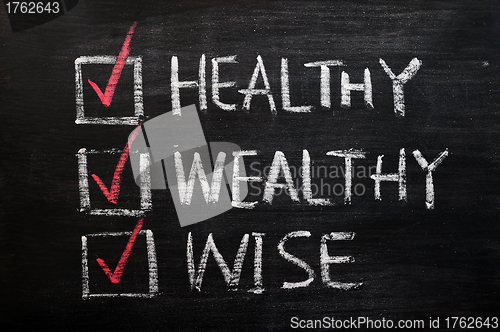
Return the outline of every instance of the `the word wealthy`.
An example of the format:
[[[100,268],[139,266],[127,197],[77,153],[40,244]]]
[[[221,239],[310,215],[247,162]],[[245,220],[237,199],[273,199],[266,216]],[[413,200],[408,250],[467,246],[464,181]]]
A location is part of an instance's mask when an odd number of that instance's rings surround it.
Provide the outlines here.
[[[239,194],[241,182],[260,182],[265,181],[265,188],[263,194],[262,201],[271,205],[278,189],[285,189],[293,202],[301,203],[298,192],[293,180],[291,170],[285,155],[282,151],[276,151],[266,179],[261,176],[240,176],[240,162],[244,156],[255,156],[259,153],[255,150],[233,151],[233,174],[231,184],[231,190],[233,195],[231,205],[236,208],[253,209],[259,202],[243,202]],[[174,156],[178,191],[181,203],[190,206],[197,177],[201,185],[201,189],[206,203],[218,203],[220,190],[225,177],[223,176],[226,153],[219,152],[215,166],[211,183],[208,182],[199,153],[195,152],[187,181],[181,152],[176,152]],[[382,173],[383,155],[378,155],[375,174],[369,176],[374,182],[374,196],[375,200],[381,200],[381,182],[394,182],[398,183],[399,200],[407,201],[406,172],[406,153],[404,147],[399,151],[398,173]],[[328,156],[343,158],[345,167],[344,176],[344,204],[351,204],[353,180],[353,159],[365,159],[366,152],[351,149],[349,150],[337,150],[326,152]],[[426,196],[425,201],[427,209],[434,209],[434,195],[433,173],[441,162],[448,156],[448,150],[441,152],[430,164],[419,150],[414,150],[412,154],[418,164],[426,174]],[[302,180],[301,190],[304,202],[310,205],[333,205],[332,201],[326,198],[313,198],[311,186],[311,159],[308,150],[304,149],[301,167],[299,173]],[[279,180],[284,177],[284,182]]]

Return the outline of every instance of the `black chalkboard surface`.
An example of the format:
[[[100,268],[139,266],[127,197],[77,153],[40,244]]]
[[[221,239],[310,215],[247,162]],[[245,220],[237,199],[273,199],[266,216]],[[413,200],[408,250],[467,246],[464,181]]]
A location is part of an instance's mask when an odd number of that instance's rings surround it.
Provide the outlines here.
[[[500,288],[499,141],[500,8],[497,1],[77,1],[45,2],[42,9],[60,7],[63,14],[38,20],[33,16],[13,17],[14,2],[4,1],[1,23],[0,80],[1,325],[14,330],[86,331],[103,330],[202,331],[279,331],[305,329],[390,329],[423,330],[498,329]],[[217,176],[219,147],[229,147]],[[19,9],[29,10],[30,3],[18,2]],[[189,177],[194,178],[191,202]],[[208,179],[204,186],[200,163]],[[145,149],[136,151],[132,141]]]

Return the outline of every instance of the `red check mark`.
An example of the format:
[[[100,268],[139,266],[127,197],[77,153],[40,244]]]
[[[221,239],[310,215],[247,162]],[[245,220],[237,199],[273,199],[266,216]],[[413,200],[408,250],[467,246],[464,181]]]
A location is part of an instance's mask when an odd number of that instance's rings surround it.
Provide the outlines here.
[[[106,186],[100,178],[96,174],[91,174],[93,178],[99,186],[99,187],[109,202],[116,204],[118,199],[123,171],[126,163],[129,157],[129,148],[133,141],[139,133],[142,127],[138,126],[132,134],[127,144],[124,148],[121,155],[115,170],[110,189],[109,191]]]
[[[130,51],[130,44],[137,22],[133,22],[135,23],[131,26],[123,45],[113,69],[109,80],[104,93],[100,89],[95,83],[88,79],[88,82],[92,87],[97,94],[101,101],[104,106],[109,107],[113,97],[117,83],[120,78],[123,69]]]
[[[141,218],[138,222],[134,229],[122,255],[116,267],[114,272],[112,273],[107,264],[100,258],[96,258],[96,260],[101,267],[112,283],[119,283],[125,268],[126,263],[130,255],[132,249],[134,245],[141,228],[142,228],[144,218]]]

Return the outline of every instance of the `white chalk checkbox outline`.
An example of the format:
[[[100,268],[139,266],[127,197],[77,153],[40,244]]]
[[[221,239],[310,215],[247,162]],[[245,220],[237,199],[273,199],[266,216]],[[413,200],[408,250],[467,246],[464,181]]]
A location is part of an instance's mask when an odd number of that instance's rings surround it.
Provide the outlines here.
[[[91,294],[89,284],[88,253],[88,248],[87,243],[88,237],[103,237],[126,236],[131,236],[133,232],[109,232],[89,234],[81,237],[82,245],[82,300],[99,297],[134,297],[151,298],[158,294],[158,271],[156,253],[153,234],[152,230],[142,230],[137,234],[142,235],[146,234],[146,239],[148,260],[149,292],[145,293],[99,293]]]
[[[78,159],[79,191],[80,197],[80,207],[79,211],[88,213],[92,215],[119,216],[128,216],[133,217],[144,216],[146,211],[150,211],[152,208],[151,185],[150,169],[149,167],[150,159],[148,153],[140,153],[140,159],[139,163],[140,173],[140,209],[126,209],[122,208],[106,209],[92,209],[90,197],[87,161],[87,154],[118,154],[123,151],[115,149],[101,151],[93,150],[88,150],[85,148],[81,148],[76,155]],[[134,154],[139,152],[130,152]]]
[[[142,56],[129,56],[126,60],[126,65],[134,65],[134,102],[135,116],[127,117],[86,117],[84,107],[82,70],[81,66],[84,64],[115,64],[117,60],[117,56],[103,55],[105,56],[81,56],[75,60],[75,78],[76,88],[75,92],[76,102],[76,124],[94,124],[117,125],[138,125],[144,113],[143,106],[142,73]]]

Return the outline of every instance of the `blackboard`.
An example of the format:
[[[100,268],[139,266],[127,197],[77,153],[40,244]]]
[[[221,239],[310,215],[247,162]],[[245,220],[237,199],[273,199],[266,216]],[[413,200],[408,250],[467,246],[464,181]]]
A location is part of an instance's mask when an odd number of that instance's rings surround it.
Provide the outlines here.
[[[499,170],[499,140],[500,9],[497,1],[79,1],[58,2],[65,13],[30,24],[7,13],[8,6],[2,7],[0,84],[1,294],[1,325],[17,330],[281,331],[308,328],[371,329],[396,326],[407,329],[448,330],[466,327],[494,329],[498,325],[500,282]],[[97,175],[109,190],[130,134],[137,126],[173,110],[172,67],[177,60],[179,80],[193,87],[180,87],[180,107],[195,105],[206,142],[229,142],[255,154],[242,157],[247,176],[262,177],[262,182],[238,181],[248,185],[248,195],[242,202],[257,202],[253,208],[233,208],[212,217],[181,227],[173,199],[175,189],[140,189],[135,182],[130,159],[124,158],[116,204],[107,199],[92,175]],[[123,55],[127,38],[130,46],[111,102],[107,108],[88,80],[104,91],[119,55]],[[197,268],[208,238],[212,240],[227,266],[228,281],[210,251],[201,283]],[[329,199],[331,205],[311,203],[304,188],[304,149],[310,157],[311,199]],[[235,82],[220,86],[219,103],[236,106],[226,111],[214,101],[213,63],[219,66],[219,83]],[[270,204],[263,193],[270,182],[273,159],[278,177]],[[84,118],[78,116],[78,69],[82,78]],[[239,247],[244,258],[238,281],[233,266]],[[200,62],[206,85],[206,107],[200,100]],[[346,184],[346,157],[353,154],[351,182]],[[187,178],[193,154],[183,155]],[[283,160],[287,163],[293,184],[286,183]],[[130,119],[104,124],[98,120],[108,117]],[[122,275],[115,271],[121,256],[126,264]],[[380,199],[375,198],[376,179],[380,179]],[[405,101],[394,97],[402,89]],[[197,178],[194,191],[202,191]],[[99,258],[109,266],[108,275]]]

